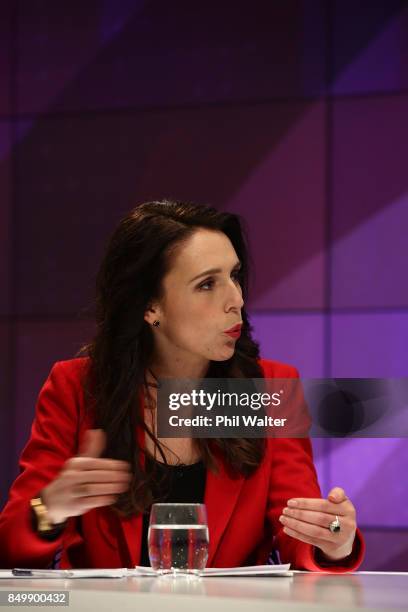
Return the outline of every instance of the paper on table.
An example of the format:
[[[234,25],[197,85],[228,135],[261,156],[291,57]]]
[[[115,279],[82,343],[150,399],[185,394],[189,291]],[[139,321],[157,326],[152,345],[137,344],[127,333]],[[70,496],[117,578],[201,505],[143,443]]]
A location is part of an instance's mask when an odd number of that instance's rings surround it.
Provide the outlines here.
[[[281,565],[266,565],[248,566],[228,568],[205,568],[201,574],[203,577],[212,576],[274,576],[283,576],[288,577],[293,576],[293,572],[289,571],[290,564],[283,564]],[[157,574],[151,567],[135,566],[135,575],[153,576]],[[133,570],[129,570],[130,573]]]
[[[270,576],[286,576],[288,577],[293,576],[293,572],[289,571],[290,564],[284,564],[280,565],[265,565],[249,566],[229,568],[206,568],[203,573],[204,576]]]
[[[0,571],[0,578],[24,579],[43,578],[59,579],[92,578],[118,578],[127,577],[129,572],[128,568],[98,569],[99,568],[75,569],[50,570],[44,569],[15,568],[13,571],[9,570],[4,571]]]
[[[132,569],[124,568],[102,569],[104,568],[70,569],[51,570],[43,569],[15,568],[13,571],[9,570],[0,570],[0,578],[25,579],[43,578],[60,579],[95,578],[117,578],[147,576],[153,577],[158,574],[151,567],[137,566]],[[292,576],[293,572],[289,571],[290,564],[283,565],[265,565],[227,568],[207,568],[200,574],[204,577],[219,576]]]

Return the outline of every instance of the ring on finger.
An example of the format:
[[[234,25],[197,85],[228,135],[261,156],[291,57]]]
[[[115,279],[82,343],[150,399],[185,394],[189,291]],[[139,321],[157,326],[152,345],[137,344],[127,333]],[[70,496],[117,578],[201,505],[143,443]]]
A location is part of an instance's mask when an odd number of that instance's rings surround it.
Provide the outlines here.
[[[340,522],[338,516],[336,515],[334,520],[330,522],[328,528],[332,533],[336,533],[340,532],[341,528]]]

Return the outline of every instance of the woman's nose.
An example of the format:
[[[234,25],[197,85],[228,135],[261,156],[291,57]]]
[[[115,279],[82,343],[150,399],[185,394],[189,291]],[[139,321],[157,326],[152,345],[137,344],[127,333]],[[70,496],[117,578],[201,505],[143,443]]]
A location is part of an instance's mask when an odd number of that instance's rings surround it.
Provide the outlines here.
[[[242,295],[242,290],[240,286],[234,283],[232,288],[231,290],[231,294],[228,301],[228,307],[232,306],[240,309],[244,306],[244,301]]]

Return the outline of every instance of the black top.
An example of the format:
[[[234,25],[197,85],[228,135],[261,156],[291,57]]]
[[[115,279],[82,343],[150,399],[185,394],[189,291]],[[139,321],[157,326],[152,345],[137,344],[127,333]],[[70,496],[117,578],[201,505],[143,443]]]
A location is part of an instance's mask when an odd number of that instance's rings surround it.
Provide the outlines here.
[[[188,465],[183,464],[176,466],[166,465],[146,457],[146,462],[153,461],[156,467],[157,473],[159,477],[153,491],[154,497],[156,501],[171,503],[203,503],[204,499],[206,476],[206,469],[203,461]],[[141,549],[141,559],[140,564],[143,566],[150,566],[147,541],[150,512],[150,507],[143,515],[142,542]]]

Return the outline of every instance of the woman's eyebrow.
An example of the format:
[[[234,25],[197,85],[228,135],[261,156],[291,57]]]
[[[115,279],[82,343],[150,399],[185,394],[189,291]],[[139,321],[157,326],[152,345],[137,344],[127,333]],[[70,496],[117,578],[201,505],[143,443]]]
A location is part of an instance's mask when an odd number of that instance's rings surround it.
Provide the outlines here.
[[[193,278],[189,281],[189,284],[201,277],[206,275],[213,274],[221,273],[223,269],[219,268],[213,268],[205,271],[199,274]],[[240,261],[237,261],[233,267],[232,266],[232,270],[237,269],[235,268],[240,268],[242,265]]]

